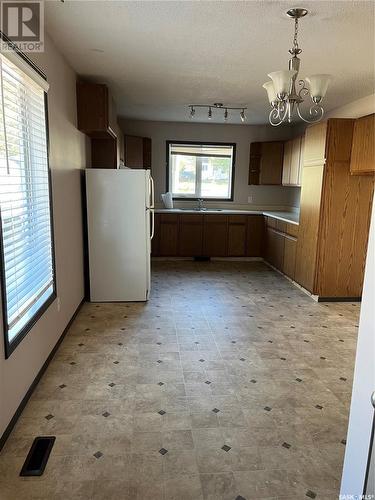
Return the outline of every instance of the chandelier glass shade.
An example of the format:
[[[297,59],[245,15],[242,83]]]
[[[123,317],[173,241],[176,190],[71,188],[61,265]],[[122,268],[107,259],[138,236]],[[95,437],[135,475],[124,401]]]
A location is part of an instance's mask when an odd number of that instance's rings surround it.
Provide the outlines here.
[[[303,80],[298,78],[300,66],[300,58],[297,56],[303,51],[299,48],[297,39],[298,33],[298,20],[309,12],[305,9],[291,9],[287,11],[287,15],[295,20],[295,28],[294,32],[293,47],[288,51],[292,56],[289,60],[289,69],[272,72],[268,74],[270,80],[263,84],[263,88],[265,88],[271,108],[269,119],[271,125],[277,126],[283,123],[292,121],[293,115],[297,114],[299,118],[308,123],[312,123],[321,120],[324,114],[324,110],[321,103],[326,94],[331,76],[326,74],[318,74],[307,77]],[[307,114],[302,109],[302,104],[309,95],[311,102]]]

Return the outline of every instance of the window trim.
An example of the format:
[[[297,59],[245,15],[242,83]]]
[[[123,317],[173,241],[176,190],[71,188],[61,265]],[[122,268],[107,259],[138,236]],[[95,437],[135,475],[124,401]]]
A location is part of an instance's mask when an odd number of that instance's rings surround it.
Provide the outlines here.
[[[203,198],[189,197],[177,197],[173,196],[173,200],[180,201],[197,201],[198,199],[202,199],[206,201],[234,202],[234,187],[235,177],[236,155],[236,143],[227,142],[197,141],[166,140],[166,191],[168,192],[170,189],[170,166],[169,162],[170,156],[170,145],[173,144],[189,145],[208,146],[229,146],[233,148],[232,163],[232,171],[230,191],[230,198],[215,198],[207,197],[209,198],[201,197]]]
[[[52,303],[56,300],[57,296],[56,268],[55,261],[55,246],[53,210],[52,183],[51,171],[49,159],[49,153],[50,149],[49,136],[48,105],[47,93],[44,91],[45,120],[48,175],[49,192],[50,212],[51,244],[52,265],[53,287],[52,293],[29,320],[24,326],[13,340],[9,341],[8,331],[7,312],[6,286],[5,281],[5,266],[3,242],[1,209],[0,212],[0,260],[1,292],[2,317],[5,355],[7,360],[14,351],[35,325]],[[2,40],[7,42],[13,50],[39,74],[43,79],[47,80],[46,75],[14,44],[0,30],[0,36]]]

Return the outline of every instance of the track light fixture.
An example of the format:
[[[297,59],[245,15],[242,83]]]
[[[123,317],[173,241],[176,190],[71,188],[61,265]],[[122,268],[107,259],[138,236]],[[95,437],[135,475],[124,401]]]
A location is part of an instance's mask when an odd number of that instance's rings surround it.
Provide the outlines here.
[[[240,111],[240,116],[241,122],[245,122],[246,120],[245,110],[248,108],[244,107],[232,107],[226,106],[222,103],[216,103],[212,104],[192,104],[188,106],[190,110],[190,118],[194,118],[195,114],[196,108],[208,108],[208,119],[211,120],[213,115],[213,109],[218,110],[223,110],[223,117],[225,122],[227,122],[229,115],[228,110]]]

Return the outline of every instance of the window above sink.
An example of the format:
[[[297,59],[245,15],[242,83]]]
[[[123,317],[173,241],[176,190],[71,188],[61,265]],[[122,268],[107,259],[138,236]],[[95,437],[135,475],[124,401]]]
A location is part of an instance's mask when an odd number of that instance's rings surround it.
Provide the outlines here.
[[[233,201],[233,195],[235,154],[236,145],[232,143],[206,143],[167,141],[167,191],[171,191],[174,199],[189,200],[196,200],[200,198],[206,200],[214,200]]]

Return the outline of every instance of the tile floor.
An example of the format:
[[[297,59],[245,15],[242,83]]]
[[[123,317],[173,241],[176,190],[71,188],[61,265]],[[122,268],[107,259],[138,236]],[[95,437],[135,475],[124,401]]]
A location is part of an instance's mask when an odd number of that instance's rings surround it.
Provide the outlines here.
[[[152,297],[148,303],[85,304],[30,400],[0,456],[0,500],[45,499],[188,500],[337,499],[344,451],[358,321],[359,305],[348,303],[316,303],[263,263],[230,263],[159,262],[154,264]],[[33,439],[36,435],[56,435],[56,441],[44,475],[39,478],[19,478],[18,474]]]

